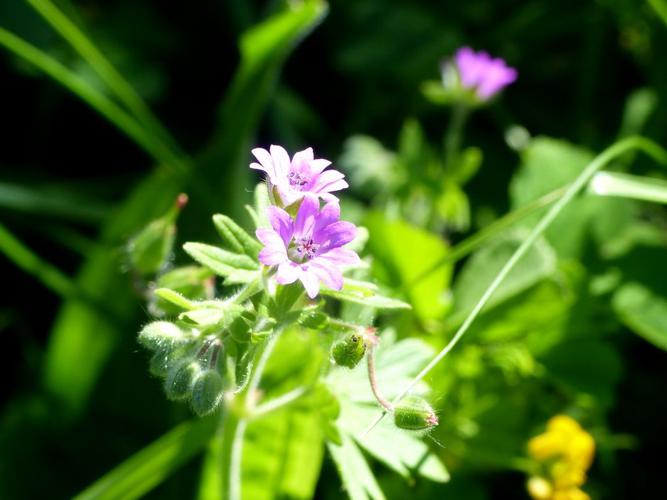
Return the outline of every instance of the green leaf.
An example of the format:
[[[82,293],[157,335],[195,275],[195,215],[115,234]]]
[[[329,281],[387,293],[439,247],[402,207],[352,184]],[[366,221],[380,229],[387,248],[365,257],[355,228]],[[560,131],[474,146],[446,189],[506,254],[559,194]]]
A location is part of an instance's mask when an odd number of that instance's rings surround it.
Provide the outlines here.
[[[251,236],[242,228],[231,219],[224,215],[218,214],[213,216],[213,220],[216,228],[220,234],[222,238],[230,244],[235,252],[240,253],[244,253],[252,259],[257,259],[257,256],[262,246],[255,238]]]
[[[638,283],[626,283],[617,290],[613,297],[612,304],[615,311],[623,323],[646,340],[661,349],[667,350],[667,298],[658,295],[648,288]]]
[[[181,294],[173,290],[166,288],[159,288],[154,291],[155,295],[168,302],[179,307],[179,308],[187,310],[192,310],[197,307],[197,303],[188,299]]]
[[[244,450],[242,466],[242,489],[244,498],[271,500],[277,496],[294,499],[312,499],[319,474],[324,452],[324,446],[319,417],[316,413],[286,409],[272,414],[266,418],[251,422],[248,427],[244,441]]]
[[[246,255],[242,254],[233,253],[214,246],[198,243],[189,242],[184,244],[183,248],[194,260],[210,269],[218,275],[226,278],[225,284],[240,284],[252,282],[257,276],[258,272],[258,263]]]
[[[351,500],[384,500],[385,498],[365,458],[351,437],[346,434],[341,434],[341,445],[328,443],[327,447],[337,467],[347,494]]]
[[[433,319],[440,318],[448,308],[448,299],[443,295],[449,284],[452,269],[451,265],[444,265],[433,270],[434,265],[440,262],[447,252],[447,247],[440,237],[423,230],[412,226],[402,220],[388,221],[382,214],[372,211],[364,221],[370,233],[368,247],[377,260],[373,265],[388,284],[397,289],[407,289],[408,298],[418,317],[424,319]],[[428,276],[413,284],[414,280],[427,271],[431,271]]]
[[[130,500],[141,497],[150,491],[168,477],[174,471],[186,463],[204,448],[214,432],[218,418],[204,418],[188,421],[178,426],[107,473],[85,490],[75,497],[75,500],[114,500],[119,499]]]
[[[346,278],[343,288],[339,291],[324,288],[320,290],[320,295],[331,297],[346,302],[350,302],[360,304],[377,309],[411,309],[410,304],[397,299],[389,298],[375,293],[372,289],[358,286],[354,282],[349,284]]]
[[[521,164],[510,185],[510,191],[513,210],[522,207],[555,189],[560,188],[573,181],[593,158],[593,154],[589,151],[566,142],[546,137],[536,137],[521,153]],[[590,198],[575,199],[564,210],[545,233],[547,239],[560,254],[567,256],[579,256],[588,227],[590,212]],[[537,214],[526,219],[522,224],[528,227],[533,227],[539,218]]]
[[[245,308],[239,305],[230,302],[216,301],[205,301],[195,308],[179,315],[180,320],[189,322],[205,328],[209,327],[219,329],[224,329],[230,326],[232,322],[244,312]]]
[[[608,196],[626,198],[660,203],[664,204],[667,203],[667,181],[647,177],[611,172],[598,172],[591,180],[589,184],[589,192],[599,196]]]
[[[476,252],[467,262],[459,275],[454,287],[454,307],[452,323],[456,324],[472,309],[503,266],[525,238],[525,231],[516,231],[497,239],[495,243]],[[551,247],[543,240],[538,240],[510,273],[491,298],[487,306],[487,310],[533,286],[543,279],[552,275],[556,270],[556,257]]]

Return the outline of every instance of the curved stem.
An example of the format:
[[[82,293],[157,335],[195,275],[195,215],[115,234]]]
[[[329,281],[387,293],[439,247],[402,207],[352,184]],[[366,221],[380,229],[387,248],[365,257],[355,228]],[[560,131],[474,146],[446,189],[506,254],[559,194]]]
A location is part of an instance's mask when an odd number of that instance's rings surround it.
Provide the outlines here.
[[[652,141],[641,137],[631,137],[614,144],[606,149],[591,161],[560,198],[542,218],[524,241],[512,255],[486,290],[451,340],[415,377],[396,397],[391,403],[395,404],[408,394],[416,384],[424,378],[453,348],[467,331],[491,297],[506,277],[528,250],[563,210],[589,181],[595,173],[612,160],[630,150],[638,149],[643,151],[661,163],[667,164],[667,151]],[[369,426],[362,436],[371,431],[386,415],[386,410]]]
[[[375,347],[371,345],[368,347],[367,360],[368,376],[371,388],[374,396],[380,405],[385,408],[385,410],[389,412],[393,411],[393,405],[385,398],[381,394],[377,382],[375,363]]]

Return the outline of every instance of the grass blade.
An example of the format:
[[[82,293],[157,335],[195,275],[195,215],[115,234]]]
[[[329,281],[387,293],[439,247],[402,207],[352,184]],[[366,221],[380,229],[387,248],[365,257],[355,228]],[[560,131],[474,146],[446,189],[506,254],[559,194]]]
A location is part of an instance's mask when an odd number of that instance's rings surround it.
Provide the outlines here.
[[[74,498],[77,500],[114,500],[118,499],[129,500],[141,497],[158,485],[175,470],[186,463],[204,448],[214,433],[218,417],[195,419],[181,424],[116,467]]]
[[[90,85],[84,80],[49,55],[3,28],[0,28],[0,45],[37,68],[79,97],[111,122],[157,161],[168,167],[180,170],[184,168],[183,161],[176,157],[159,141],[146,132],[145,128],[126,112],[106,96]]]
[[[610,196],[634,199],[638,200],[661,203],[663,204],[667,203],[667,182],[663,180],[612,172],[599,172],[592,179],[589,185],[589,191],[594,194],[601,196]]]
[[[142,99],[127,81],[104,56],[83,32],[49,0],[27,0],[30,5],[69,43],[102,79],[109,89],[138,121],[155,136],[166,142],[171,149],[177,156],[182,154],[176,142],[151,111]]]

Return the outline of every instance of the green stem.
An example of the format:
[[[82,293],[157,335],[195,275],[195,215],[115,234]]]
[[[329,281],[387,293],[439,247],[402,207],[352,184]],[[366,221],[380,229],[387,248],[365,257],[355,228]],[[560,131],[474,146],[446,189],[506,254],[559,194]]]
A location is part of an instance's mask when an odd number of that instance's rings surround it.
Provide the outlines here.
[[[458,104],[453,108],[450,122],[444,139],[445,155],[445,168],[451,173],[455,170],[458,159],[463,133],[464,126],[468,115],[468,107],[464,104]]]
[[[49,0],[27,0],[30,5],[70,44],[101,78],[108,87],[136,118],[149,130],[158,137],[167,142],[171,150],[176,152],[180,155],[180,149],[175,141],[132,87],[95,46],[81,30]]]
[[[284,407],[292,403],[307,394],[310,388],[305,386],[301,386],[296,388],[257,407],[251,412],[249,419],[257,419]]]
[[[4,29],[0,27],[0,44],[34,66],[78,96],[111,122],[157,161],[168,167],[183,171],[187,169],[186,165],[158,140],[150,135],[139,122],[106,96],[90,85],[86,81],[44,52]]]
[[[643,151],[661,163],[667,164],[667,152],[657,144],[647,139],[640,137],[631,137],[614,144],[595,157],[569,187],[562,196],[541,219],[528,236],[508,260],[484,293],[451,340],[414,378],[396,397],[392,402],[393,406],[406,396],[453,348],[467,331],[480,312],[506,277],[529,249],[580,191],[590,180],[594,174],[615,158],[630,150],[638,149]],[[367,434],[383,419],[387,412],[385,411],[370,425],[363,435]]]
[[[241,472],[242,452],[244,436],[248,421],[254,409],[256,394],[267,362],[274,348],[282,330],[279,326],[272,336],[259,346],[254,356],[254,361],[248,385],[244,390],[231,399],[227,400],[221,421],[222,429],[221,459],[223,464],[222,475],[222,497],[226,500],[241,500]]]

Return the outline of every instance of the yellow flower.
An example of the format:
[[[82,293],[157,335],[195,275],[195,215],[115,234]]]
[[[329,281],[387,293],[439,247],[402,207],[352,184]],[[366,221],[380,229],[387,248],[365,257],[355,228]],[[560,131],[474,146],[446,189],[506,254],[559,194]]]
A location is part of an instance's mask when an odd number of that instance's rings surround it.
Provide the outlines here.
[[[591,435],[586,432],[574,419],[564,415],[558,415],[548,420],[546,432],[531,439],[528,444],[528,451],[531,456],[540,466],[543,474],[529,478],[527,486],[529,494],[536,500],[588,500],[589,496],[579,488],[586,481],[586,472],[593,460],[595,449],[595,443]]]

